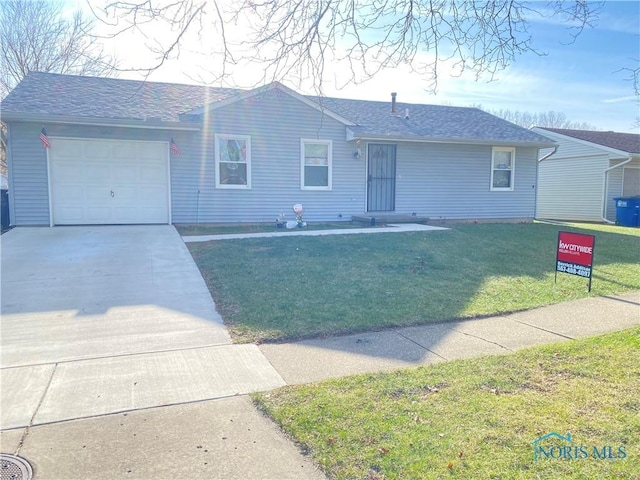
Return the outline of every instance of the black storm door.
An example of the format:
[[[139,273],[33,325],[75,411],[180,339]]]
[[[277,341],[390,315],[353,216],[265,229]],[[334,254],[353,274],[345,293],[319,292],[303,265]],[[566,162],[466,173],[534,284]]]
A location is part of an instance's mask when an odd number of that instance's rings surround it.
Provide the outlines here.
[[[368,211],[395,211],[396,172],[396,145],[388,144],[368,144],[368,157],[367,208]]]

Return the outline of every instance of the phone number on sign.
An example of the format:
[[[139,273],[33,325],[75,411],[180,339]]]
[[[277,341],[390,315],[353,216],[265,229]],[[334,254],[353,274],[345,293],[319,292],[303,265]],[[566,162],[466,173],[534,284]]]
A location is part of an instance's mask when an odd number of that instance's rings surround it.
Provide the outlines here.
[[[559,261],[557,263],[556,271],[563,272],[580,276],[587,278],[590,278],[591,274],[591,269],[592,268],[565,262]]]

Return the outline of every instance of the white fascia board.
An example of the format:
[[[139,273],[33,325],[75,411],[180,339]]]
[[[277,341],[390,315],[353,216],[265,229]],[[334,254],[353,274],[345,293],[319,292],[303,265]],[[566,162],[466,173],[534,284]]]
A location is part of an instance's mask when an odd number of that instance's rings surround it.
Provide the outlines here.
[[[567,135],[562,134],[555,132],[548,131],[541,127],[533,127],[531,130],[542,135],[557,137],[557,140],[565,140],[574,142],[578,144],[587,146],[598,149],[610,155],[613,155],[617,158],[627,158],[631,153],[592,142],[580,139]]]

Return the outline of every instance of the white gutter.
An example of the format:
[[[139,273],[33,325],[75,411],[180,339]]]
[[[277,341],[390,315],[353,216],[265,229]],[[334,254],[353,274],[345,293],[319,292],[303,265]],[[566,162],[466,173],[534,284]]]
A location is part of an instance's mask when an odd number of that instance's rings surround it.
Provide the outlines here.
[[[550,148],[554,146],[552,142],[544,143],[533,141],[489,139],[467,138],[435,137],[424,137],[412,135],[355,135],[351,129],[346,128],[346,141],[357,141],[387,143],[409,142],[418,143],[448,144],[471,145],[503,146],[512,147]]]
[[[601,218],[605,223],[614,224],[616,223],[611,221],[606,218],[606,206],[608,194],[608,173],[612,170],[623,166],[629,163],[633,160],[633,155],[629,153],[628,159],[618,164],[608,168],[604,170],[603,183],[603,190],[602,205]]]
[[[542,158],[538,159],[538,163],[539,163],[547,159],[558,151],[559,145],[555,145],[553,148],[553,151],[552,151],[544,156]]]

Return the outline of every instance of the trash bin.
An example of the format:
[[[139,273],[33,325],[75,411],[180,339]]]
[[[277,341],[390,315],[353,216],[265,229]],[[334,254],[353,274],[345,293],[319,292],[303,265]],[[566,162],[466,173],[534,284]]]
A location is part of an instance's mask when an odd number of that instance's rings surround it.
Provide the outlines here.
[[[3,232],[9,228],[10,224],[9,208],[8,197],[8,190],[4,189],[0,189],[0,210],[1,216],[0,221],[1,231]]]
[[[616,205],[616,224],[624,226],[634,227],[640,225],[640,196],[636,196],[634,197],[620,197],[614,198]]]

